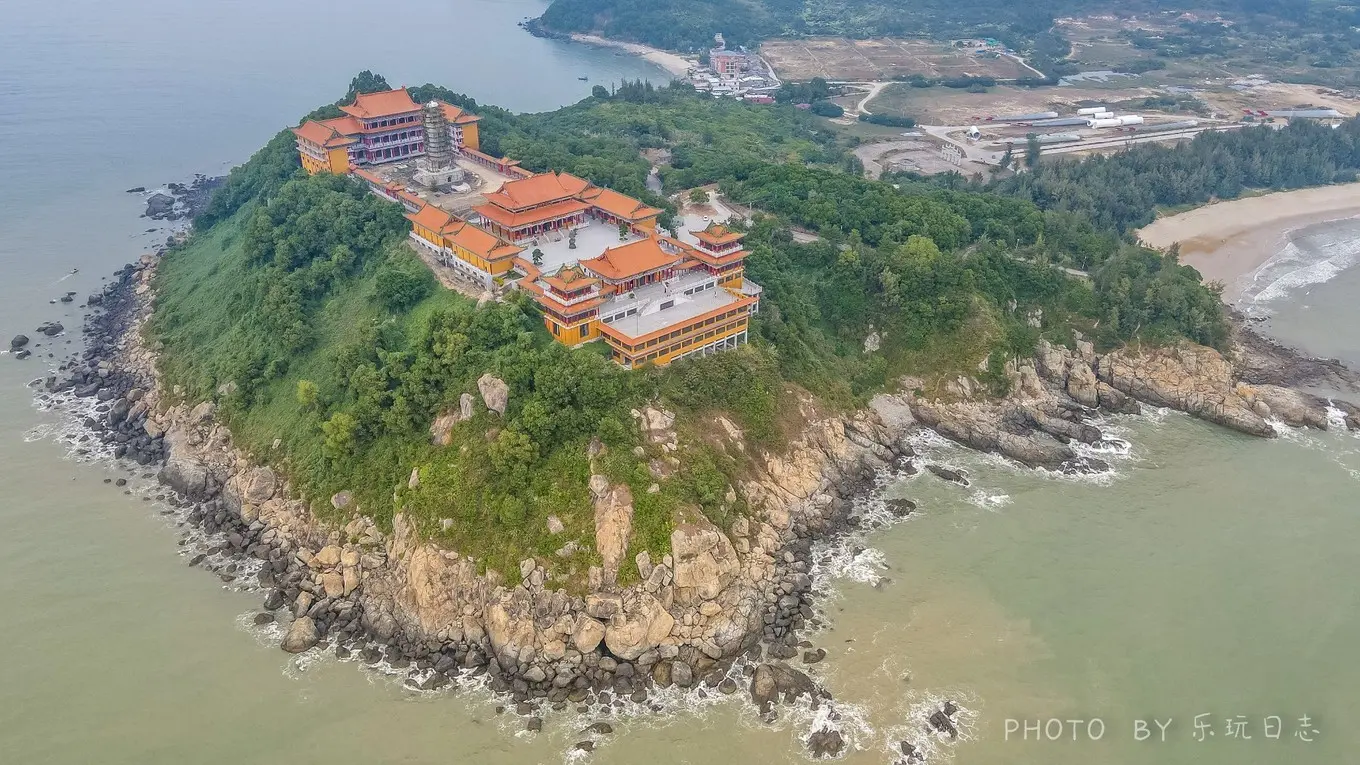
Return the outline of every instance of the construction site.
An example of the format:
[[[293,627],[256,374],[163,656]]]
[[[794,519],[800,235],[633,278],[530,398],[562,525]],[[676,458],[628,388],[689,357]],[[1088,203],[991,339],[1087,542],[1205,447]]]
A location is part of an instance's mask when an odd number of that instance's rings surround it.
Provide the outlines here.
[[[854,150],[869,178],[879,178],[884,172],[910,172],[926,175],[955,171],[970,175],[1017,163],[1035,141],[1042,155],[1067,154],[1083,155],[1117,151],[1139,143],[1183,141],[1206,131],[1228,131],[1263,122],[1281,126],[1294,119],[1337,121],[1346,116],[1335,109],[1256,110],[1237,120],[1179,118],[1174,115],[1118,113],[1105,106],[1082,106],[1063,114],[1052,110],[1022,114],[980,116],[967,125],[920,125],[915,129],[864,141]]]
[[[971,77],[1007,80],[1041,75],[1027,65],[1014,53],[995,41],[958,41],[951,43],[895,38],[853,39],[838,37],[813,37],[801,39],[776,39],[763,42],[759,52],[783,79],[806,80],[818,77],[832,81],[883,81],[917,74],[931,78],[945,79]]]

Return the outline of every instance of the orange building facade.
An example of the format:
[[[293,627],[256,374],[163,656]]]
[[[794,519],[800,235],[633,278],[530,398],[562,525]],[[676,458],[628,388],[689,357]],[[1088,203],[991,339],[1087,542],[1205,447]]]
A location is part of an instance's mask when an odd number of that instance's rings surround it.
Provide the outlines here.
[[[352,104],[340,107],[345,116],[324,120],[308,120],[292,131],[297,138],[297,147],[304,168],[311,174],[323,172],[346,174],[354,168],[424,156],[426,140],[420,105],[414,102],[405,87],[389,91],[358,95]],[[444,112],[453,146],[458,149],[479,150],[478,116],[451,104],[436,101]]]
[[[715,224],[691,234],[700,244],[692,244],[667,236],[651,235],[614,247],[546,276],[521,258],[515,259],[516,271],[524,275],[518,285],[533,295],[543,310],[545,326],[557,341],[573,346],[599,339],[608,344],[612,360],[630,369],[650,363],[664,365],[681,357],[715,352],[739,346],[747,341],[750,317],[758,310],[760,289],[743,278],[741,234]],[[720,242],[721,253],[708,252],[705,240]]]

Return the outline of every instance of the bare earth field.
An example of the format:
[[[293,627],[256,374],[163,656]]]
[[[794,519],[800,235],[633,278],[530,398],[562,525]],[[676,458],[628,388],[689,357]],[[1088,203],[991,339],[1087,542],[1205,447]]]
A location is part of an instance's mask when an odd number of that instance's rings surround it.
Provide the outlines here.
[[[1023,88],[996,86],[983,93],[944,87],[916,88],[904,83],[891,83],[866,105],[872,113],[909,116],[923,124],[940,125],[966,125],[984,121],[989,116],[1030,113],[1051,110],[1066,114],[1072,113],[1080,102],[1110,103],[1133,98],[1142,98],[1154,94],[1153,90],[1134,87],[1112,88]]]
[[[856,40],[845,38],[809,38],[797,40],[771,40],[761,44],[760,53],[775,69],[781,79],[804,80],[820,77],[830,80],[851,81],[885,80],[914,74],[946,78],[968,75],[1008,79],[1034,75],[1031,71],[1012,59],[1002,56],[973,52],[930,41],[887,38]]]
[[[853,151],[864,165],[866,177],[877,179],[886,171],[908,171],[927,175],[956,171],[968,174],[985,170],[985,166],[965,162],[960,165],[954,165],[941,156],[941,144],[926,137],[883,141],[862,144]]]
[[[1220,117],[1237,119],[1244,109],[1265,110],[1310,107],[1334,108],[1348,115],[1360,113],[1360,101],[1353,89],[1342,90],[1314,85],[1289,84],[1279,81],[1293,77],[1317,75],[1318,71],[1299,62],[1281,62],[1271,57],[1272,51],[1263,45],[1246,44],[1229,54],[1174,57],[1158,57],[1154,52],[1134,47],[1126,36],[1131,32],[1159,36],[1182,32],[1174,14],[1118,17],[1109,15],[1058,19],[1054,26],[1073,43],[1073,58],[1086,70],[1120,70],[1134,62],[1159,61],[1165,68],[1151,71],[1134,80],[1147,87],[1162,88],[1173,85],[1188,88]],[[1258,85],[1242,85],[1249,76],[1264,77],[1271,82]]]
[[[1221,281],[1225,285],[1224,300],[1231,304],[1237,300],[1250,276],[1283,248],[1290,232],[1311,225],[1360,216],[1360,184],[1347,184],[1271,194],[1212,204],[1155,221],[1137,232],[1138,238],[1150,246],[1164,248],[1179,242],[1182,262],[1197,269],[1206,282]]]

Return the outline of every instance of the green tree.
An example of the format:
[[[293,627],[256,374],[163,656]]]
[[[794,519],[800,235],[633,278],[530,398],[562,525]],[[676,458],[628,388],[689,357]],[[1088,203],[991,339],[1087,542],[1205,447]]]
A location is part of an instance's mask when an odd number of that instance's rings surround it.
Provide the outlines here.
[[[409,253],[397,251],[390,255],[379,268],[375,276],[374,284],[375,296],[380,303],[391,311],[398,312],[406,310],[418,303],[430,294],[435,288],[434,278],[425,264]]]
[[[1042,148],[1040,143],[1036,134],[1031,133],[1027,135],[1026,151],[1025,156],[1025,163],[1028,168],[1033,168],[1038,164],[1041,154]]]
[[[601,85],[596,85],[592,87],[592,97],[602,100],[608,100],[611,94],[608,89]]]
[[[357,423],[354,417],[348,413],[342,411],[334,414],[321,426],[324,438],[323,449],[325,456],[331,459],[339,459],[349,456],[355,451]]]
[[[312,411],[317,405],[319,392],[316,384],[309,380],[303,379],[298,381],[296,391],[296,399],[299,405],[305,410]]]
[[[625,241],[629,235],[629,227],[626,221],[620,221],[618,225],[619,241]]]
[[[696,188],[690,191],[689,198],[690,202],[697,204],[707,204],[710,200],[708,191],[701,188]]]
[[[384,77],[369,70],[364,70],[353,78],[343,103],[351,103],[357,95],[385,91],[391,89]]]
[[[538,458],[538,445],[526,434],[510,428],[502,430],[488,448],[488,455],[491,467],[497,479],[507,486],[521,486],[527,484],[529,477],[529,469]]]
[[[535,266],[541,266],[544,258],[544,252],[539,248],[534,248],[532,252],[532,261]]]
[[[569,229],[568,238],[568,245],[569,249],[574,250],[577,248],[577,233],[575,228]]]

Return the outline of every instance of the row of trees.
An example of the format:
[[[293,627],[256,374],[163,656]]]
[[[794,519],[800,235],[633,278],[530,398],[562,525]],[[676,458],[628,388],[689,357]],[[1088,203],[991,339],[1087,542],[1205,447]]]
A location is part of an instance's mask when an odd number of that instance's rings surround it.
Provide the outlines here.
[[[1215,199],[1234,199],[1249,189],[1292,189],[1354,180],[1360,167],[1360,121],[1349,120],[1338,128],[1301,120],[1281,129],[1267,125],[1222,132],[1204,132],[1186,145],[1172,147],[1141,143],[1117,154],[1078,161],[1042,161],[1030,170],[994,184],[993,190],[1031,201],[1041,209],[1071,211],[1086,217],[1100,227],[1122,232],[1150,223],[1158,207],[1200,204]]]

